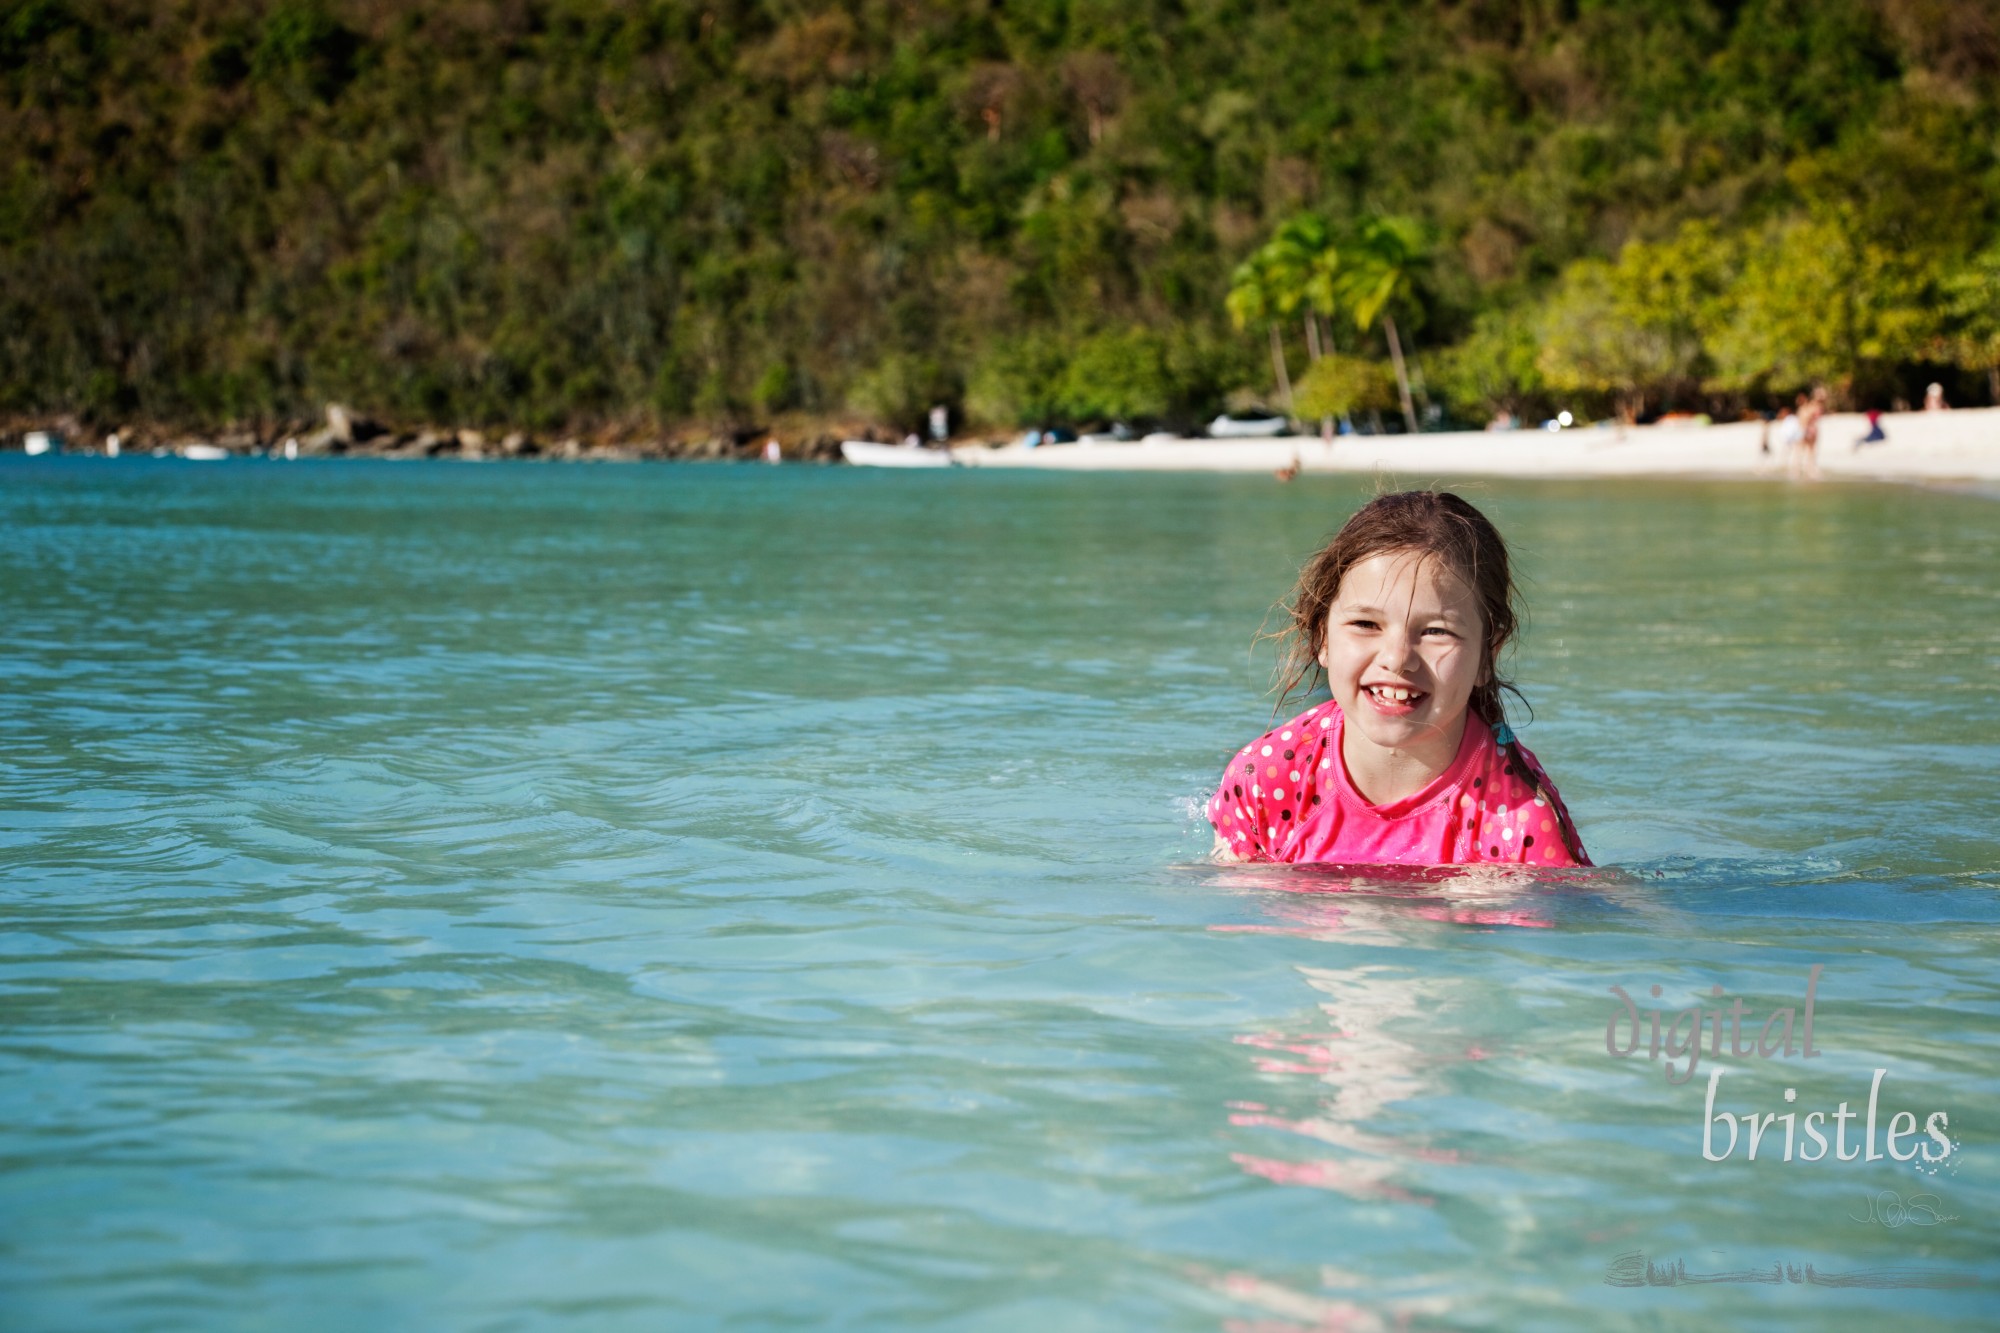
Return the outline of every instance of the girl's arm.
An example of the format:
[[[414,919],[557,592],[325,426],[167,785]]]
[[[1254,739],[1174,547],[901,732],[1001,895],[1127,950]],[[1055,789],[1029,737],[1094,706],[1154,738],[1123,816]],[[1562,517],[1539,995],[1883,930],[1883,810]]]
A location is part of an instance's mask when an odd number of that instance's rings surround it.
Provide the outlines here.
[[[1211,853],[1211,861],[1222,864],[1242,864],[1248,859],[1234,852],[1227,839],[1218,833]]]

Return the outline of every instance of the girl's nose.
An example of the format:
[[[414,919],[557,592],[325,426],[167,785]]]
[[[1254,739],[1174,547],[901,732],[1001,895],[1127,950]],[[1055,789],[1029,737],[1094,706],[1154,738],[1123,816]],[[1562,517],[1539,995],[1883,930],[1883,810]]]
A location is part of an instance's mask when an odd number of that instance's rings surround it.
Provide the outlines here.
[[[1383,636],[1378,661],[1383,667],[1403,672],[1409,672],[1421,666],[1422,660],[1419,650],[1419,640],[1416,636],[1405,633],[1390,633]]]

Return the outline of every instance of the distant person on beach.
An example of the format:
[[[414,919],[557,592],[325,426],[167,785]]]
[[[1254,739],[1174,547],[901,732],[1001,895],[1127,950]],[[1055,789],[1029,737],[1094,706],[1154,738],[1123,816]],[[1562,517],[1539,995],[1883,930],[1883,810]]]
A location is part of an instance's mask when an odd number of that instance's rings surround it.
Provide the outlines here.
[[[1801,393],[1798,398],[1799,441],[1793,457],[1795,475],[1808,480],[1817,480],[1820,475],[1817,463],[1817,447],[1821,421],[1825,413],[1826,393],[1825,388],[1817,388],[1810,394]]]
[[[1770,446],[1775,445],[1777,455],[1786,460],[1789,466],[1794,452],[1798,447],[1803,432],[1799,418],[1790,406],[1780,406],[1774,428],[1769,430],[1770,441],[1765,450],[1770,453]]]
[[[1941,383],[1932,382],[1927,388],[1923,408],[1925,412],[1938,411],[1947,411],[1951,408],[1946,401]]]
[[[1888,437],[1880,423],[1883,413],[1879,410],[1869,410],[1866,415],[1868,426],[1867,432],[1856,440],[1854,447],[1857,451],[1865,445],[1886,442]]]
[[[1362,508],[1302,569],[1289,609],[1280,700],[1323,677],[1332,696],[1263,735],[1233,755],[1207,808],[1219,861],[1434,865],[1501,863],[1556,867],[1591,864],[1554,784],[1504,720],[1499,658],[1518,625],[1518,605],[1504,540],[1482,513],[1453,493],[1415,491],[1380,496]]]

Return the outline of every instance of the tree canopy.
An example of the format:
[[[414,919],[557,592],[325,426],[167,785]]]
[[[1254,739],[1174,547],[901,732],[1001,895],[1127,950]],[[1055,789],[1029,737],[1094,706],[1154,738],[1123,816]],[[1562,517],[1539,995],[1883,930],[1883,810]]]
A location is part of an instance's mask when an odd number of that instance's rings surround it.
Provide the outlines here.
[[[1392,7],[1355,0],[702,0],[471,0],[429,8],[356,0],[0,0],[0,411],[209,421],[306,415],[331,398],[397,416],[464,423],[746,423],[784,414],[863,414],[901,425],[943,400],[996,427],[1058,415],[1200,417],[1234,391],[1272,392],[1268,328],[1303,366],[1308,312],[1360,314],[1365,294],[1308,274],[1295,308],[1231,320],[1232,274],[1266,243],[1408,225],[1425,258],[1381,290],[1416,379],[1461,420],[1576,397],[1607,409],[1753,403],[1819,380],[1855,400],[1909,395],[1933,377],[1983,396],[1994,360],[1994,234],[2000,215],[2000,22],[1991,6],[1926,0],[1430,1]],[[1351,318],[1325,353],[1373,358],[1388,348]]]

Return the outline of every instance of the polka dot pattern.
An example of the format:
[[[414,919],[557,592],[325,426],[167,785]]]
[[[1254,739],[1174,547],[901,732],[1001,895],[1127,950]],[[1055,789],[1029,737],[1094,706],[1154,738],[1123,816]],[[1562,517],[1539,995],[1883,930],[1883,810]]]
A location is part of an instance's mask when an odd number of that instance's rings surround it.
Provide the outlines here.
[[[1555,867],[1577,865],[1566,846],[1545,791],[1553,791],[1533,754],[1516,744],[1526,767],[1517,766],[1478,718],[1468,718],[1465,739],[1452,766],[1425,789],[1401,801],[1379,807],[1368,804],[1352,786],[1339,759],[1344,720],[1337,705],[1329,701],[1314,706],[1238,751],[1208,807],[1208,819],[1239,856],[1273,862],[1430,865],[1496,862]]]

